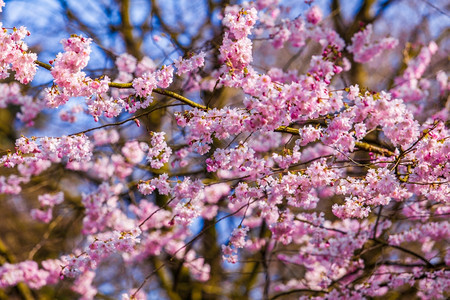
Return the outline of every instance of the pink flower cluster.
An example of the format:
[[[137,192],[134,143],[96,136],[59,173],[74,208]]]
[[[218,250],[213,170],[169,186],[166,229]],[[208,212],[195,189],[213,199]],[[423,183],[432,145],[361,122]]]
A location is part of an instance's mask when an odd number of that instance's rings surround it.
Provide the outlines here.
[[[168,162],[172,153],[172,149],[168,146],[164,138],[166,132],[153,132],[149,135],[151,135],[151,147],[149,147],[147,155],[147,159],[151,167],[157,169],[161,168],[164,164]]]
[[[9,104],[18,105],[20,108],[20,112],[17,113],[17,118],[28,126],[34,126],[34,120],[39,113],[41,112],[45,105],[41,98],[34,98],[28,95],[22,95],[19,84],[14,82],[9,84],[0,84],[0,108],[6,108]]]
[[[158,192],[163,195],[168,195],[171,191],[171,187],[169,182],[168,181],[168,176],[167,174],[163,174],[158,177],[159,178],[154,178],[150,180],[146,181],[143,181],[139,183],[138,188],[141,193],[145,195],[151,194],[156,189],[158,189]]]
[[[228,86],[242,88],[244,92],[251,96],[244,100],[247,109],[250,113],[248,117],[245,117],[245,127],[250,131],[254,131],[260,129],[271,131],[281,126],[285,126],[291,123],[309,118],[315,118],[329,113],[333,113],[341,108],[343,104],[343,97],[342,92],[331,93],[328,88],[331,78],[343,70],[331,61],[321,56],[314,56],[311,62],[310,75],[293,76],[294,82],[282,84],[273,80],[270,76],[257,74],[250,66],[247,70],[247,75],[239,77],[237,75],[232,78],[225,77],[222,82]]]
[[[173,71],[174,71],[172,66],[163,66],[162,69],[155,72],[145,72],[140,76],[133,80],[133,87],[136,91],[136,95],[142,98],[139,102],[127,103],[126,109],[131,112],[134,112],[138,109],[142,109],[147,107],[151,104],[153,100],[151,96],[153,89],[157,88],[158,86],[162,88],[167,88],[172,83],[173,79]]]
[[[224,259],[230,263],[236,263],[238,258],[237,257],[237,253],[238,249],[243,248],[246,244],[246,240],[247,234],[250,228],[245,226],[241,227],[239,227],[233,230],[228,245],[222,245],[222,251],[224,255]]]
[[[313,236],[306,235],[308,241],[305,245],[301,247],[298,254],[291,256],[280,254],[277,258],[286,263],[291,263],[295,265],[303,265],[306,269],[306,273],[303,280],[296,280],[294,279],[287,284],[278,286],[277,290],[286,290],[302,288],[311,289],[322,289],[328,286],[334,280],[336,280],[348,272],[354,270],[362,265],[362,260],[352,261],[350,258],[355,250],[361,247],[368,240],[369,232],[362,230],[357,234],[349,233],[349,230],[362,229],[362,226],[356,221],[347,221],[338,225],[341,229],[341,234],[331,230],[320,229],[322,217],[318,217],[313,215],[301,215],[295,227],[297,231],[293,236],[299,236],[293,241],[298,243],[305,239],[304,234],[315,232]]]
[[[19,28],[13,28],[12,33],[8,33],[8,30],[2,27],[2,23],[0,22],[1,31],[0,32],[0,80],[9,77],[9,69],[15,72],[15,79],[23,84],[27,84],[32,81],[37,70],[37,66],[34,62],[38,59],[36,54],[27,52],[28,46],[22,41],[26,36],[30,35],[29,31],[23,26]]]
[[[127,176],[131,175],[133,171],[132,166],[133,166],[130,162],[126,161],[122,155],[118,154],[114,154],[109,157],[105,156],[99,157],[91,167],[90,170],[95,176],[104,180],[108,180],[108,179],[116,177],[120,179],[120,180],[124,180]],[[84,166],[88,167],[86,163]]]
[[[419,126],[412,113],[406,106],[401,99],[392,99],[391,94],[384,92],[374,95],[366,92],[364,95],[358,94],[356,85],[350,91],[348,97],[354,101],[354,105],[347,108],[332,120],[325,131],[322,141],[327,144],[345,152],[353,150],[356,141],[364,137],[365,133],[377,126],[381,126],[383,132],[393,145],[406,148],[418,139],[420,133]]]
[[[114,144],[119,141],[120,135],[119,137],[119,133],[115,130],[111,130],[99,129],[101,130],[96,130],[93,135],[94,141],[94,145],[97,146],[101,146],[107,144]]]
[[[138,62],[136,58],[131,55],[127,53],[124,53],[117,57],[115,62],[118,69],[120,73],[119,78],[123,78],[128,77],[132,78],[131,74],[135,73],[136,76],[141,76],[145,73],[150,73],[156,71],[156,66],[153,60],[147,56],[144,56],[141,61]],[[123,81],[118,81],[121,82]]]
[[[204,64],[206,53],[202,52],[200,52],[200,53],[191,57],[187,59],[184,59],[181,57],[174,61],[174,64],[177,69],[177,75],[181,75],[186,73],[195,71],[197,69],[202,68]]]
[[[320,22],[323,16],[323,14],[320,8],[319,7],[314,5],[308,11],[306,15],[306,18],[308,22],[315,25],[316,24]]]
[[[50,167],[52,163],[58,163],[63,162],[67,163],[66,167],[71,168],[72,163],[85,163],[90,161],[92,154],[92,150],[89,140],[86,135],[79,135],[75,136],[64,136],[60,138],[51,138],[47,137],[39,138],[30,138],[22,137],[16,140],[16,151],[8,153],[0,158],[0,162],[4,167],[11,168],[17,167],[20,175],[0,176],[0,193],[17,194],[21,192],[20,184],[29,182],[32,175],[37,175]],[[50,218],[51,212],[47,211],[47,216],[43,219]]]
[[[196,151],[200,154],[204,154],[209,151],[210,147],[209,144],[213,142],[213,137],[224,139],[244,131],[245,128],[243,119],[246,119],[248,114],[244,110],[235,108],[217,109],[212,109],[205,111],[195,108],[182,114],[176,112],[177,124],[182,127],[190,128],[187,140],[192,149]]]
[[[70,97],[85,96],[89,96],[93,94],[100,94],[105,93],[108,89],[109,77],[101,80],[93,80],[85,75],[81,70],[87,66],[90,57],[91,49],[90,47],[91,39],[80,36],[73,36],[72,38],[61,40],[65,53],[59,53],[53,62],[51,73],[54,78],[55,85],[51,88],[46,90],[46,100],[49,107],[55,108],[66,103]]]
[[[28,260],[15,264],[6,263],[0,266],[0,287],[5,288],[10,286],[14,286],[21,282],[27,283],[27,285],[34,289],[38,289],[44,286],[54,284],[58,282],[60,278],[61,266],[62,261],[49,259],[41,262],[41,269],[36,261]]]
[[[396,86],[390,92],[396,97],[401,97],[406,102],[417,102],[425,99],[427,95],[427,89],[430,84],[428,79],[421,78],[431,61],[431,57],[438,51],[438,46],[433,40],[428,46],[424,46],[417,57],[408,61],[406,70],[403,72],[402,76],[395,78],[395,82]]]
[[[94,240],[84,250],[84,251],[78,254],[73,254],[61,257],[62,263],[61,275],[69,277],[77,277],[90,270],[95,270],[98,266],[100,262],[115,253],[128,253],[133,251],[136,244],[140,242],[139,237],[141,233],[139,229],[135,229],[132,231],[110,231],[99,234],[91,238]]]
[[[43,221],[41,222],[48,223],[52,219],[52,215],[53,207],[63,202],[64,200],[64,196],[63,192],[59,192],[59,193],[53,195],[49,194],[45,194],[41,195],[38,196],[38,200],[40,204],[40,208],[38,209],[32,209],[30,212],[31,217],[36,220]]]
[[[24,183],[28,183],[30,181],[30,177],[28,176],[20,176],[13,174],[14,175],[6,176],[0,176],[0,193],[3,194],[19,194],[22,190],[20,184]]]
[[[133,82],[133,87],[135,90],[137,95],[143,98],[145,98],[150,97],[152,92],[157,86],[156,75],[153,73],[147,73],[149,72],[145,73],[140,77],[134,79]],[[149,104],[152,102],[148,103]]]
[[[60,138],[52,138],[48,137],[38,138],[32,137],[31,139],[24,137],[22,137],[16,140],[16,152],[5,155],[0,159],[0,162],[6,167],[11,168],[19,164],[36,163],[44,161],[50,161],[56,163],[61,162],[64,158],[66,162],[79,161],[88,162],[91,158],[92,154],[90,141],[86,135],[82,134],[83,135],[67,136],[63,136]],[[37,172],[32,172],[33,176],[39,173]]]
[[[353,57],[356,62],[363,63],[368,62],[372,60],[381,54],[384,50],[392,49],[398,45],[398,40],[392,37],[384,38],[376,42],[371,42],[370,40],[373,33],[373,28],[372,24],[368,24],[365,28],[354,35],[351,40],[352,44],[349,46],[347,48],[350,53],[353,53]]]
[[[450,236],[450,224],[447,220],[442,222],[432,222],[424,224],[414,227],[409,230],[404,231],[400,233],[394,234],[389,235],[389,243],[395,245],[399,245],[403,243],[410,242],[419,242],[423,243],[430,239],[435,241],[448,239]]]
[[[145,151],[148,149],[148,145],[142,142],[141,143],[135,140],[133,141],[129,141],[125,143],[121,150],[122,154],[124,155],[128,162],[135,165],[136,164],[140,163],[143,159],[145,155]]]
[[[78,277],[77,277],[71,289],[76,292],[82,296],[80,299],[83,300],[89,300],[94,299],[98,291],[92,284],[95,277],[95,272],[90,270],[88,270],[84,272]]]
[[[214,152],[213,157],[206,160],[207,168],[207,172],[215,172],[218,170],[232,170],[234,176],[250,176],[255,177],[267,171],[266,166],[267,162],[266,160],[257,158],[254,151],[248,148],[248,144],[244,143],[239,145],[233,149],[218,149]]]
[[[321,128],[317,128],[310,125],[300,128],[299,131],[300,139],[295,142],[301,146],[304,146],[319,139],[324,136],[323,135],[323,131]]]
[[[363,205],[363,202],[359,198],[350,196],[345,198],[345,203],[341,205],[334,204],[332,210],[333,214],[339,218],[343,219],[350,218],[367,218],[370,212],[371,212],[371,208]]]
[[[137,65],[137,59],[131,55],[127,53],[124,53],[117,57],[115,63],[119,72],[123,72],[128,73],[130,74],[135,72]]]
[[[285,169],[286,169],[292,165],[297,163],[300,161],[301,155],[300,148],[297,144],[296,140],[296,144],[292,150],[293,151],[289,150],[286,149],[281,155],[277,153],[272,153],[272,157],[274,161],[280,168]]]
[[[223,20],[223,25],[228,27],[229,31],[225,32],[223,42],[220,48],[221,59],[225,62],[231,73],[238,72],[243,72],[246,67],[252,60],[252,41],[247,37],[251,32],[252,27],[255,25],[257,18],[257,12],[255,8],[252,8],[248,10],[242,10],[238,12],[231,12],[226,15]]]
[[[78,104],[80,105],[76,105],[71,108],[67,110],[61,111],[59,114],[60,119],[65,122],[74,123],[77,121],[77,114],[78,114],[84,111],[82,105]]]
[[[336,46],[339,49],[343,49],[345,45],[344,40],[331,28],[323,26],[320,23],[323,17],[322,9],[315,5],[309,9],[304,18],[299,16],[292,20],[279,18],[281,10],[277,6],[269,5],[266,11],[259,11],[259,17],[260,23],[264,25],[269,33],[268,37],[272,42],[272,46],[276,49],[283,48],[288,41],[293,47],[297,47],[299,48],[305,46],[308,39],[311,39],[319,43],[324,48],[330,45]],[[262,36],[265,31],[259,28],[254,31],[258,36]]]
[[[384,168],[380,168],[378,169],[369,169],[364,179],[356,179],[352,177],[348,177],[340,180],[336,188],[337,194],[350,195],[345,198],[345,202],[341,205],[337,204],[333,204],[333,213],[340,218],[366,218],[371,211],[370,206],[383,205],[388,205],[392,199],[399,201],[408,199],[412,194],[403,187],[402,188],[391,170]]]
[[[169,205],[173,209],[173,213],[171,221],[172,225],[177,224],[186,227],[192,223],[194,219],[198,217],[204,212],[206,216],[211,213],[217,213],[217,211],[210,211],[206,204],[203,202],[205,198],[204,190],[204,186],[202,182],[198,180],[194,181],[187,177],[182,181],[180,180],[175,183],[173,188],[168,180],[167,174],[163,174],[157,178],[145,181],[141,181],[138,186],[140,192],[145,195],[152,194],[156,188],[160,194],[169,195],[171,198]]]
[[[444,95],[446,92],[450,90],[450,84],[448,78],[448,76],[446,72],[442,70],[439,70],[436,75],[436,79],[438,82],[440,90],[440,95]]]
[[[119,209],[118,205],[119,195],[123,188],[123,184],[118,184],[114,186],[109,185],[104,181],[98,188],[97,190],[91,193],[82,195],[82,203],[85,208],[85,216],[83,220],[83,228],[82,230],[84,234],[93,234],[104,231],[106,229],[110,229],[122,231],[131,230],[135,225],[134,221],[130,219]]]
[[[211,268],[209,264],[205,263],[205,259],[202,257],[196,257],[196,255],[195,251],[191,250],[187,252],[187,253],[184,257],[185,263],[184,261],[184,266],[186,266],[189,270],[191,274],[194,278],[195,279],[201,282],[205,282],[209,281]]]

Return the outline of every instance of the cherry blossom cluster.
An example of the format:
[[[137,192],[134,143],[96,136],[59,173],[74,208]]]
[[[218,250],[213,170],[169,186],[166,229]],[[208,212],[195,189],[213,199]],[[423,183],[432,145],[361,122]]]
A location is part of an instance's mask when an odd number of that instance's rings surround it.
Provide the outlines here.
[[[85,300],[86,299],[93,299],[96,295],[98,291],[93,285],[93,281],[95,277],[95,273],[96,272],[88,270],[90,271],[86,271],[79,276],[74,282],[74,284],[71,288],[72,290],[76,292],[82,296],[81,299]]]
[[[186,59],[184,59],[181,57],[174,61],[174,64],[177,69],[177,75],[181,75],[198,69],[204,66],[206,52],[202,52],[200,54],[194,55],[190,58]]]
[[[99,129],[101,130],[97,130],[93,133],[94,145],[96,146],[100,146],[108,144],[114,144],[118,142],[120,138],[120,136],[116,129],[111,130]],[[124,150],[126,151],[121,151],[124,152],[124,154],[128,151]]]
[[[158,189],[158,192],[163,195],[168,195],[171,189],[170,184],[168,181],[168,176],[167,174],[163,174],[157,178],[153,178],[153,179],[147,181],[143,181],[139,183],[138,188],[141,193],[145,195],[151,194],[156,189]]]
[[[436,79],[438,82],[440,90],[440,95],[444,95],[446,92],[450,90],[450,86],[449,82],[448,77],[445,71],[441,70],[439,71],[438,71],[436,75]]]
[[[232,170],[236,175],[239,174],[243,176],[248,175],[258,175],[266,170],[266,160],[255,158],[255,152],[251,149],[249,149],[247,144],[241,144],[233,149],[217,149],[214,153],[212,159],[207,159],[207,170],[210,172],[215,172],[220,169],[221,170]]]
[[[265,24],[266,30],[269,34],[268,38],[272,41],[272,45],[275,49],[284,48],[287,42],[294,47],[300,48],[305,46],[309,38],[317,42],[323,47],[330,45],[335,45],[340,51],[345,47],[345,42],[334,30],[327,26],[323,26],[321,23],[323,16],[322,10],[316,5],[311,6],[304,17],[300,16],[292,20],[279,18],[281,12],[280,8],[276,6],[277,1],[271,1],[276,5],[271,5],[266,1],[260,1],[263,3],[257,3],[256,7],[261,10],[258,15],[261,24]],[[254,33],[258,35],[264,35],[265,31],[258,28]],[[275,22],[280,20],[280,24]]]
[[[246,245],[246,239],[247,233],[250,229],[251,228],[243,226],[245,227],[241,227],[234,229],[230,237],[229,243],[227,246],[223,245],[222,246],[222,251],[226,260],[231,263],[236,263],[238,259],[237,255],[237,249],[242,248]]]
[[[133,259],[140,261],[150,255],[158,254],[164,250],[180,259],[183,259],[184,263],[189,269],[192,275],[199,281],[207,281],[209,277],[210,266],[204,262],[203,258],[197,256],[193,250],[185,252],[182,241],[189,233],[188,226],[197,218],[201,216],[208,219],[212,219],[217,213],[217,209],[214,205],[219,199],[229,191],[228,185],[222,186],[222,191],[217,193],[212,189],[204,188],[202,183],[199,181],[192,182],[188,177],[173,184],[169,181],[166,173],[156,178],[139,183],[139,191],[145,195],[152,194],[156,189],[161,194],[170,196],[171,201],[167,204],[172,209],[171,211],[159,208],[150,202],[144,200],[140,202],[139,207],[134,206],[132,209],[137,215],[142,230],[152,230],[152,234],[143,238],[142,246],[143,250]],[[154,230],[173,227],[172,231],[167,232]]]
[[[143,235],[140,244],[136,245],[136,251],[130,254],[128,261],[133,261],[139,263],[150,256],[159,255],[164,251],[175,257],[184,261],[184,265],[188,267],[191,273],[199,280],[204,281],[208,279],[209,275],[209,265],[205,264],[203,258],[199,257],[191,250],[186,253],[185,248],[184,239],[191,234],[187,226],[175,226],[173,214],[169,211],[158,207],[147,200],[144,200],[139,203],[139,207],[133,206],[132,211],[136,213],[140,223],[140,228],[144,231],[149,231],[149,234]],[[164,230],[169,228],[173,228],[170,230]]]
[[[91,49],[90,46],[92,40],[81,36],[75,36],[61,41],[65,52],[58,54],[56,58],[52,61],[52,65],[51,73],[54,78],[54,84],[51,88],[47,89],[45,98],[48,106],[54,108],[58,107],[66,103],[70,97],[75,97],[82,96],[87,97],[93,94],[102,94],[109,90],[108,84],[110,81],[107,76],[101,80],[93,80],[89,77],[87,77],[85,72],[80,71],[86,67],[90,58]]]
[[[101,261],[116,253],[125,253],[132,252],[136,244],[140,242],[139,236],[141,233],[139,229],[133,229],[133,231],[109,231],[93,236],[89,236],[92,241],[82,252],[61,257],[62,265],[61,275],[69,277],[77,277],[82,274],[96,269]]]
[[[371,42],[370,40],[373,33],[373,28],[372,24],[369,24],[361,31],[355,34],[352,38],[352,44],[347,47],[349,52],[353,53],[355,62],[363,63],[371,61],[378,56],[384,51],[388,49],[392,49],[398,45],[398,40],[392,37],[384,38],[376,42]]]
[[[111,178],[117,178],[122,181],[128,176],[132,174],[133,170],[133,166],[137,164],[136,159],[142,160],[143,155],[144,154],[136,140],[135,143],[131,142],[127,142],[122,149],[122,154],[112,154],[111,156],[101,155],[97,157],[94,163],[88,164],[84,164],[85,171],[90,171],[94,176],[99,178],[103,180],[107,180]],[[143,147],[147,146],[144,142]]]
[[[34,120],[41,111],[44,106],[43,100],[39,98],[34,98],[29,95],[22,95],[19,84],[15,82],[13,82],[9,84],[0,84],[0,108],[5,108],[9,105],[16,105],[20,107],[20,111],[16,115],[17,119],[24,123],[28,126],[34,126]]]
[[[10,194],[14,195],[18,194],[22,191],[21,186],[22,183],[28,183],[31,179],[27,176],[19,176],[15,174],[11,174],[13,175],[5,176],[0,176],[0,192],[3,194]],[[49,166],[43,166],[43,170],[44,169]]]
[[[189,128],[189,133],[187,141],[191,148],[200,154],[204,154],[208,152],[214,137],[222,139],[226,139],[233,135],[238,134],[245,130],[245,120],[249,114],[244,110],[236,108],[226,109],[211,109],[206,111],[195,108],[194,109],[181,113],[176,113],[177,123],[179,126]]]
[[[338,117],[333,119],[327,129],[323,139],[326,144],[330,144],[341,150],[352,150],[356,141],[361,139],[369,130],[373,130],[376,126],[380,126],[386,136],[394,146],[398,146],[406,148],[416,141],[420,134],[418,122],[414,118],[412,112],[408,109],[401,99],[393,99],[391,94],[383,92],[374,95],[368,92],[360,93],[358,86],[354,86],[349,89],[348,99],[353,100],[354,105],[341,112]]]
[[[380,266],[379,271],[367,280],[369,284],[358,284],[356,289],[349,288],[346,286],[340,286],[339,290],[335,289],[323,296],[317,296],[312,298],[317,300],[328,299],[339,299],[343,298],[354,299],[360,299],[368,296],[375,297],[380,297],[385,296],[388,291],[408,286],[413,288],[418,280],[421,289],[418,293],[421,299],[443,299],[441,295],[445,294],[445,289],[449,282],[448,278],[445,273],[445,271],[440,271],[424,272],[424,274],[418,274],[413,270],[402,269],[398,266],[394,267],[390,266]],[[298,299],[306,300],[311,298],[307,296],[303,296]],[[295,285],[291,285],[291,288],[295,288]]]
[[[27,52],[28,48],[27,44],[24,43],[23,39],[31,33],[24,27],[17,28],[13,28],[10,34],[7,29],[2,27],[2,22],[0,24],[1,29],[0,36],[0,80],[9,77],[9,69],[15,72],[15,79],[23,84],[27,84],[32,81],[37,70],[37,66],[35,63],[37,56],[35,53]]]
[[[234,73],[234,71],[240,72],[244,72],[244,70],[252,60],[252,41],[247,37],[250,33],[253,26],[256,22],[257,18],[257,12],[255,8],[252,8],[248,10],[241,10],[237,12],[231,12],[225,15],[223,21],[223,25],[229,28],[229,31],[225,32],[224,40],[220,48],[220,52],[222,59],[226,64],[230,71],[230,73]]]
[[[39,138],[31,138],[21,137],[16,142],[16,151],[7,154],[1,157],[0,161],[3,166],[9,168],[13,168],[17,166],[20,176],[13,174],[8,177],[0,176],[0,188],[4,193],[13,194],[21,193],[20,184],[29,182],[31,177],[39,174],[50,167],[52,163],[56,163],[65,162],[68,169],[74,163],[89,162],[92,156],[92,151],[90,142],[86,135],[76,135],[74,136],[64,136],[60,138],[51,138],[47,137]]]
[[[122,154],[124,155],[128,162],[132,164],[136,164],[140,163],[143,159],[145,155],[145,151],[148,147],[149,146],[145,143],[134,140],[133,141],[129,141],[125,143],[121,150]]]
[[[76,135],[74,136],[63,136],[59,138],[44,137],[40,138],[31,137],[33,138],[22,137],[16,140],[15,152],[10,152],[0,158],[0,162],[3,167],[9,168],[13,168],[17,166],[18,175],[14,174],[7,176],[0,176],[0,192],[7,194],[17,194],[21,192],[21,184],[30,182],[31,176],[40,174],[51,166],[52,163],[59,163],[64,162],[67,168],[76,168],[76,163],[84,163],[89,162],[92,156],[92,150],[90,142],[86,135]]]
[[[290,284],[289,289],[296,288],[317,289],[321,289],[332,283],[332,281],[338,279],[349,271],[353,271],[362,265],[362,261],[349,261],[348,256],[363,245],[367,237],[363,234],[357,237],[352,236],[328,238],[325,244],[314,245],[313,243],[308,243],[309,247],[304,247],[300,250],[300,254],[293,258],[281,256],[280,259],[290,263],[304,265],[308,270],[305,276],[305,282],[301,282],[294,280]],[[286,287],[279,286],[280,290],[286,289]]]
[[[320,22],[322,19],[323,18],[323,14],[321,10],[318,6],[314,5],[308,11],[306,15],[306,18],[308,22],[312,24],[316,24]]]
[[[259,74],[249,66],[245,75],[236,75],[232,77],[226,76],[222,78],[223,85],[242,88],[244,92],[251,96],[244,99],[244,104],[250,113],[249,117],[245,121],[246,127],[252,131],[262,129],[271,131],[281,126],[286,126],[293,122],[313,118],[332,113],[341,108],[343,104],[342,92],[331,93],[328,86],[332,77],[342,71],[341,67],[337,66],[331,61],[321,56],[313,56],[310,65],[309,75],[294,76],[293,82],[282,84],[273,80],[270,76]]]
[[[197,280],[201,282],[208,281],[210,274],[210,266],[204,262],[204,258],[200,257],[197,257],[195,251],[192,250],[186,251],[182,245],[184,244],[175,242],[168,245],[167,250],[168,253],[184,261],[183,265],[189,268],[191,275]]]
[[[337,192],[340,194],[349,195],[345,200],[343,205],[333,204],[333,213],[340,218],[352,218],[356,217],[361,218],[367,217],[370,211],[369,205],[388,205],[393,198],[398,201],[407,199],[412,195],[404,188],[400,187],[396,178],[390,170],[383,168],[373,169],[368,170],[366,177],[362,180],[357,179],[350,177],[341,180],[337,186]]]
[[[83,194],[82,199],[82,203],[85,208],[85,216],[83,220],[83,233],[88,234],[93,234],[104,231],[107,227],[116,230],[130,230],[134,227],[134,222],[124,215],[122,211],[117,207],[119,198],[118,196],[123,188],[121,184],[113,186],[108,185],[106,182],[103,182],[96,191],[88,194]]]
[[[413,192],[425,196],[427,199],[447,204],[450,188],[448,184],[441,184],[449,181],[449,166],[448,162],[450,158],[450,142],[448,138],[449,133],[443,122],[438,122],[433,125],[431,124],[426,125],[420,140],[411,151],[407,155],[407,157],[417,160],[417,164],[409,169],[403,170],[404,173],[409,182],[416,183],[436,183],[436,185],[411,184],[407,187]]]
[[[151,167],[157,169],[161,168],[164,164],[168,162],[170,157],[172,153],[172,149],[168,146],[164,138],[165,134],[164,132],[151,132],[151,147],[149,147],[147,155],[147,159]]]
[[[60,192],[54,195],[48,194],[46,194],[38,196],[38,200],[40,205],[40,209],[32,209],[30,212],[31,217],[34,219],[47,223],[52,219],[52,215],[53,207],[56,205],[61,204],[64,200],[64,196],[62,192]]]
[[[77,114],[78,114],[84,111],[84,110],[81,104],[77,105],[75,105],[71,108],[67,110],[64,110],[59,113],[59,118],[60,116],[61,121],[65,122],[74,123],[77,121]]]
[[[209,219],[213,217],[217,214],[217,209],[214,205],[223,194],[219,192],[215,197],[211,195],[211,189],[206,189],[201,181],[193,181],[189,178],[177,181],[173,185],[168,179],[167,173],[155,178],[145,181],[141,181],[138,186],[139,191],[145,195],[152,194],[156,189],[160,194],[170,196],[170,203],[168,203],[169,207],[173,208],[172,217],[170,223],[175,224],[179,224],[185,226],[191,224],[197,217],[202,216]],[[229,191],[228,186],[224,191]]]
[[[423,47],[418,56],[408,61],[406,69],[403,74],[395,79],[396,86],[391,91],[395,97],[401,97],[406,102],[418,102],[425,99],[427,95],[427,90],[430,84],[429,79],[421,78],[431,61],[431,57],[438,51],[438,45],[433,41],[428,45]]]
[[[26,282],[32,289],[38,289],[44,286],[57,283],[60,279],[62,261],[50,259],[49,260],[45,260],[40,263],[42,267],[40,268],[37,262],[32,260],[28,260],[15,264],[5,263],[0,268],[0,287],[5,288],[9,286],[14,286],[21,282]]]
[[[410,230],[395,234],[390,235],[389,240],[390,243],[396,245],[400,245],[401,243],[418,241],[423,243],[430,239],[435,240],[448,239],[450,235],[450,223],[446,221],[441,222],[432,222],[428,223],[415,227]]]
[[[48,160],[54,163],[58,163],[63,161],[67,162],[76,161],[82,161],[86,162],[90,160],[92,156],[91,144],[89,138],[83,134],[70,136],[63,136],[59,138],[43,137],[39,138],[33,137],[32,138],[22,137],[16,140],[16,152],[5,155],[1,158],[1,161],[4,166],[11,168],[19,164],[30,162],[36,162]],[[32,175],[38,174],[37,172]]]

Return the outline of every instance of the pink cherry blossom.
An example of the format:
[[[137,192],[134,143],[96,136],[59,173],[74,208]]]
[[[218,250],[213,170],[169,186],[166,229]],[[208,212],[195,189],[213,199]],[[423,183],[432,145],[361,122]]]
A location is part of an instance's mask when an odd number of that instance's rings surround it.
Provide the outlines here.
[[[137,141],[128,141],[122,148],[122,154],[126,157],[129,162],[133,164],[137,164],[141,162],[145,155],[144,150],[142,149],[146,148],[145,146],[141,146],[139,142]]]
[[[321,10],[318,6],[314,5],[308,11],[306,15],[306,18],[308,22],[312,24],[316,24],[320,22],[323,16],[323,14]]]
[[[13,32],[9,35],[7,29],[3,29],[0,34],[0,48],[2,55],[0,55],[0,78],[3,79],[9,76],[8,70],[11,69],[15,72],[15,79],[19,81],[23,84],[27,84],[32,81],[37,70],[37,66],[35,63],[37,56],[35,53],[27,52],[28,48],[27,44],[24,43],[23,39],[30,34],[25,27],[21,26],[20,28],[13,28]],[[0,7],[4,6],[4,2],[0,3]],[[0,23],[0,27],[2,27],[2,23]]]
[[[359,32],[355,34],[352,38],[352,44],[347,47],[349,52],[353,53],[354,57],[354,60],[361,63],[370,61],[379,55],[384,51],[396,47],[399,41],[392,37],[384,38],[376,42],[371,42],[370,39],[373,32],[372,24],[368,24],[366,28]]]
[[[118,57],[117,58],[115,62],[117,67],[120,72],[133,73],[136,69],[137,59],[131,55],[126,53],[122,54]]]
[[[157,83],[156,78],[154,73],[144,73],[142,76],[133,80],[133,87],[136,91],[137,95],[143,98],[148,98],[151,94],[153,89],[157,88]]]
[[[177,69],[177,75],[181,75],[185,73],[191,72],[197,69],[202,67],[204,64],[204,60],[206,53],[202,52],[196,55],[195,55],[188,59],[184,59],[181,57],[174,61],[174,64]]]

